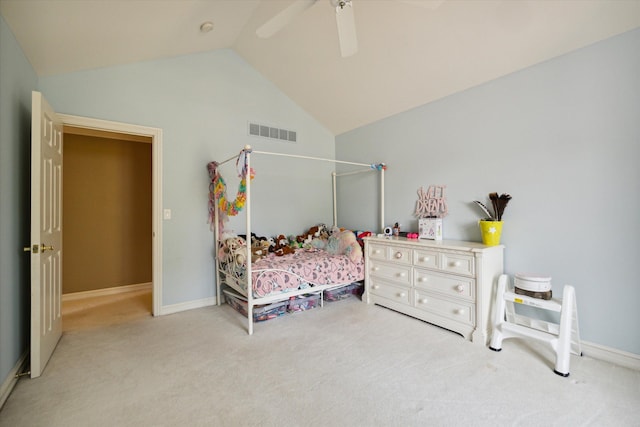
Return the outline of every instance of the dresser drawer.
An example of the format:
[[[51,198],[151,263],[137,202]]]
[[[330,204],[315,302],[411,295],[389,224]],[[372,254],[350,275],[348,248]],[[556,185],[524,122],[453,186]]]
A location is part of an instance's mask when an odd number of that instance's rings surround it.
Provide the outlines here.
[[[368,290],[370,293],[390,300],[395,302],[400,303],[407,305],[409,304],[410,292],[408,288],[393,286],[384,282],[373,280]]]
[[[368,249],[368,258],[373,259],[391,261],[395,263],[410,265],[412,261],[411,253],[411,249],[403,247],[371,244]]]
[[[438,268],[438,253],[434,251],[422,250],[414,250],[413,257],[414,265],[420,267],[431,268],[435,269]]]
[[[428,270],[416,269],[414,271],[414,286],[418,289],[437,292],[449,296],[467,299],[471,301],[475,301],[475,280],[471,278],[461,277],[436,273]]]
[[[404,285],[409,286],[411,283],[411,266],[406,266],[379,262],[370,260],[368,268],[371,276],[382,278]]]
[[[369,244],[368,246],[368,250],[367,255],[369,259],[374,260],[387,260],[387,246],[385,246],[374,244]]]
[[[475,325],[475,310],[473,304],[462,301],[457,301],[440,298],[431,293],[415,290],[415,308],[439,315],[443,317],[473,326]]]
[[[466,275],[469,276],[475,276],[474,256],[462,254],[442,253],[442,262],[441,269],[448,272]]]

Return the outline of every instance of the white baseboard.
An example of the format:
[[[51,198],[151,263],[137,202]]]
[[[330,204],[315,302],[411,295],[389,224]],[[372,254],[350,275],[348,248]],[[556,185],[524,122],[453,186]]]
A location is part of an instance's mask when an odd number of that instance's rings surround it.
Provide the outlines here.
[[[0,387],[0,410],[8,398],[11,392],[17,383],[18,379],[17,376],[21,371],[22,367],[25,366],[26,361],[29,353],[27,349],[18,360]]]
[[[163,305],[159,314],[157,315],[164,315],[171,314],[193,309],[216,305],[216,297],[210,297],[202,299],[169,305]]]
[[[97,297],[141,290],[152,289],[153,287],[152,282],[147,283],[135,284],[101,289],[86,291],[63,294],[62,297],[63,302],[93,297]]]
[[[596,359],[608,362],[624,367],[640,371],[640,355],[635,354],[597,344],[582,341],[581,344],[583,355]]]

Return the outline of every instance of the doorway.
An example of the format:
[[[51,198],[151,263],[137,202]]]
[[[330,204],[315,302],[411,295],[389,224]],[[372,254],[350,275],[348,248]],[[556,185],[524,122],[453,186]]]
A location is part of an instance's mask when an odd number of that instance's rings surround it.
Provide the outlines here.
[[[151,137],[64,126],[63,209],[63,239],[62,300],[63,332],[85,329],[125,322],[150,315],[152,311],[152,256]]]
[[[90,144],[95,152],[94,167],[102,168],[105,180],[112,181],[116,179],[120,188],[106,190],[98,185],[89,186],[86,190],[92,192],[89,205],[81,212],[71,214],[78,221],[83,220],[85,229],[68,230],[79,234],[85,241],[83,251],[74,253],[89,270],[97,273],[85,289],[78,287],[79,280],[70,280],[69,288],[63,281],[64,294],[90,297],[84,301],[68,303],[76,310],[90,309],[109,312],[109,307],[115,308],[114,316],[127,317],[127,309],[139,313],[158,315],[162,314],[161,251],[161,153],[162,133],[161,129],[60,114],[64,125],[64,134],[71,144],[82,146],[86,143],[80,157],[80,162],[89,161],[81,156],[91,152]],[[111,217],[115,216],[119,230],[107,232],[101,229],[106,225],[84,220],[82,215],[91,216],[91,208],[100,210],[102,206],[111,206]],[[124,177],[134,181],[142,181],[139,189],[126,192],[127,183]],[[114,154],[126,153],[124,162],[117,166],[113,161]],[[110,262],[104,253],[118,257]],[[83,191],[81,187],[73,190],[76,196]],[[87,163],[79,169],[93,170]],[[82,276],[81,267],[73,273]],[[64,210],[68,210],[68,203],[64,201]],[[103,191],[110,191],[110,200]],[[125,240],[135,235],[139,236],[132,240]],[[135,169],[137,164],[145,171]],[[101,161],[99,155],[108,156]],[[72,251],[64,256],[74,256]],[[138,221],[133,221],[131,217],[138,217]],[[104,171],[110,167],[117,170]],[[122,197],[118,201],[112,197]]]

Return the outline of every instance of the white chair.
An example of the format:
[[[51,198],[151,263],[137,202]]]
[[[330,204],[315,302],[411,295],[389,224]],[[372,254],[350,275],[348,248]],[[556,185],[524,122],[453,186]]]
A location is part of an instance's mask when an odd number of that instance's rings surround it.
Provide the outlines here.
[[[564,377],[569,376],[570,352],[582,357],[578,327],[577,307],[574,288],[568,284],[564,286],[562,300],[555,299],[545,300],[517,294],[512,289],[509,284],[509,277],[504,274],[499,277],[496,298],[496,307],[493,325],[493,333],[489,348],[495,351],[502,351],[502,340],[511,338],[535,339],[550,344],[556,354],[555,373]],[[560,313],[560,323],[558,324],[528,317],[515,313],[514,303],[521,304],[536,308]]]

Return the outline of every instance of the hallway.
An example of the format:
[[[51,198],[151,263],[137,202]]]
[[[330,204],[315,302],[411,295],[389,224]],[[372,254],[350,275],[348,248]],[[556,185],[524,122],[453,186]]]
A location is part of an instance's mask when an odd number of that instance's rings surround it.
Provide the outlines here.
[[[139,318],[151,316],[152,308],[152,289],[144,289],[110,295],[92,297],[62,302],[63,332],[76,331],[123,323]]]

